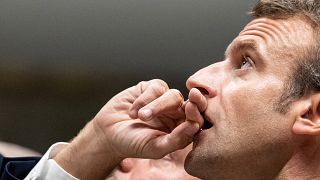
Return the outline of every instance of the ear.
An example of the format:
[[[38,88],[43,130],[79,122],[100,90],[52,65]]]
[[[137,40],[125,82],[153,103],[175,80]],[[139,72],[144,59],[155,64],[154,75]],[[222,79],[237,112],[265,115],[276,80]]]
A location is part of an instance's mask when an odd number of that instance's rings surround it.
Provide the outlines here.
[[[295,134],[314,135],[320,135],[320,93],[316,93],[318,94],[312,94],[298,101],[297,103],[294,107],[297,113],[294,124],[292,129]]]

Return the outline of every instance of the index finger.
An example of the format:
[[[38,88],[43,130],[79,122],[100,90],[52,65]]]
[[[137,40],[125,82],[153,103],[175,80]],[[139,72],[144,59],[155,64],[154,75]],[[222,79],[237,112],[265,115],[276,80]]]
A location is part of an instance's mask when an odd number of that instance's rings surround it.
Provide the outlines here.
[[[141,109],[140,109],[138,113],[138,117],[142,120],[149,120],[158,115],[161,114],[171,111],[177,111],[177,113],[181,113],[181,115],[185,115],[184,114],[182,110],[181,108],[184,102],[184,100],[183,96],[179,90],[175,89],[170,89],[165,93],[161,96],[148,104]],[[179,114],[176,115],[179,116]]]
[[[159,79],[155,79],[147,82],[142,82],[137,85],[136,88],[138,88],[141,94],[138,95],[138,96],[133,103],[130,109],[129,110],[129,114],[131,118],[137,118],[139,109],[140,109],[151,102],[159,97],[165,93],[169,88],[167,84],[163,81]]]

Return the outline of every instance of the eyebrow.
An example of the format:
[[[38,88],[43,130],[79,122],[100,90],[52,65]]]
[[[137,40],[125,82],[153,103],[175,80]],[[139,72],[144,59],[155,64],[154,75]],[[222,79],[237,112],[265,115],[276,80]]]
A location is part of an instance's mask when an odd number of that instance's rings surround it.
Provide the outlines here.
[[[231,55],[232,53],[237,52],[244,51],[249,49],[254,51],[257,52],[258,50],[258,46],[255,41],[249,40],[244,40],[240,41],[237,41],[233,43],[229,46],[225,52],[225,57],[227,57]]]

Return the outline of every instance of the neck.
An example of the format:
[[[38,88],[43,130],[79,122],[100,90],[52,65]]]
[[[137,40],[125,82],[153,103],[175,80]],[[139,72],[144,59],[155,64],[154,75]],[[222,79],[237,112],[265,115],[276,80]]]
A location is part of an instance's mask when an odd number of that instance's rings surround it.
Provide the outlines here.
[[[292,157],[284,167],[281,171],[279,175],[276,179],[281,180],[285,180],[306,179],[320,179],[320,147],[316,139],[312,140],[305,144],[297,148]]]

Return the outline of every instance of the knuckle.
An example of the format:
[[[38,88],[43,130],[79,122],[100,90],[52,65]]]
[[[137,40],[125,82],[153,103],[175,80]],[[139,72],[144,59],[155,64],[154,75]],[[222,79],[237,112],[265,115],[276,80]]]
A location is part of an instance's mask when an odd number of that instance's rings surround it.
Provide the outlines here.
[[[182,140],[180,136],[171,136],[173,135],[169,136],[168,141],[170,142],[167,144],[171,144],[171,148],[174,149],[179,149],[177,148],[181,147],[182,141],[180,140]]]
[[[148,103],[147,99],[141,98],[140,98],[133,104],[138,108],[140,108],[146,105],[147,103],[148,105]]]
[[[156,96],[160,96],[166,92],[166,90],[163,86],[159,86],[156,84],[155,84],[150,87],[152,91]]]
[[[184,100],[184,98],[180,91],[176,89],[170,89],[170,96],[172,96],[176,102],[183,102]]]
[[[146,90],[147,89],[151,89],[151,91],[154,95],[159,96],[160,96],[166,92],[169,88],[166,82],[160,79],[153,79],[149,81],[143,81],[139,83],[141,83],[142,91],[142,92]]]
[[[169,88],[166,82],[160,79],[153,79],[152,81],[159,86],[164,88],[164,90],[170,89]]]
[[[183,138],[179,138],[179,140],[178,138],[173,146],[174,149],[180,149],[185,146],[186,142],[185,144],[185,139]]]
[[[175,149],[179,149],[183,148],[193,140],[193,137],[189,135],[185,134],[184,134],[179,137],[180,138],[175,139],[174,147]]]
[[[149,82],[147,81],[140,81],[138,84],[139,85],[144,86]]]
[[[136,86],[138,87],[140,92],[144,92],[145,88],[146,89],[148,82],[149,81],[140,81]]]

